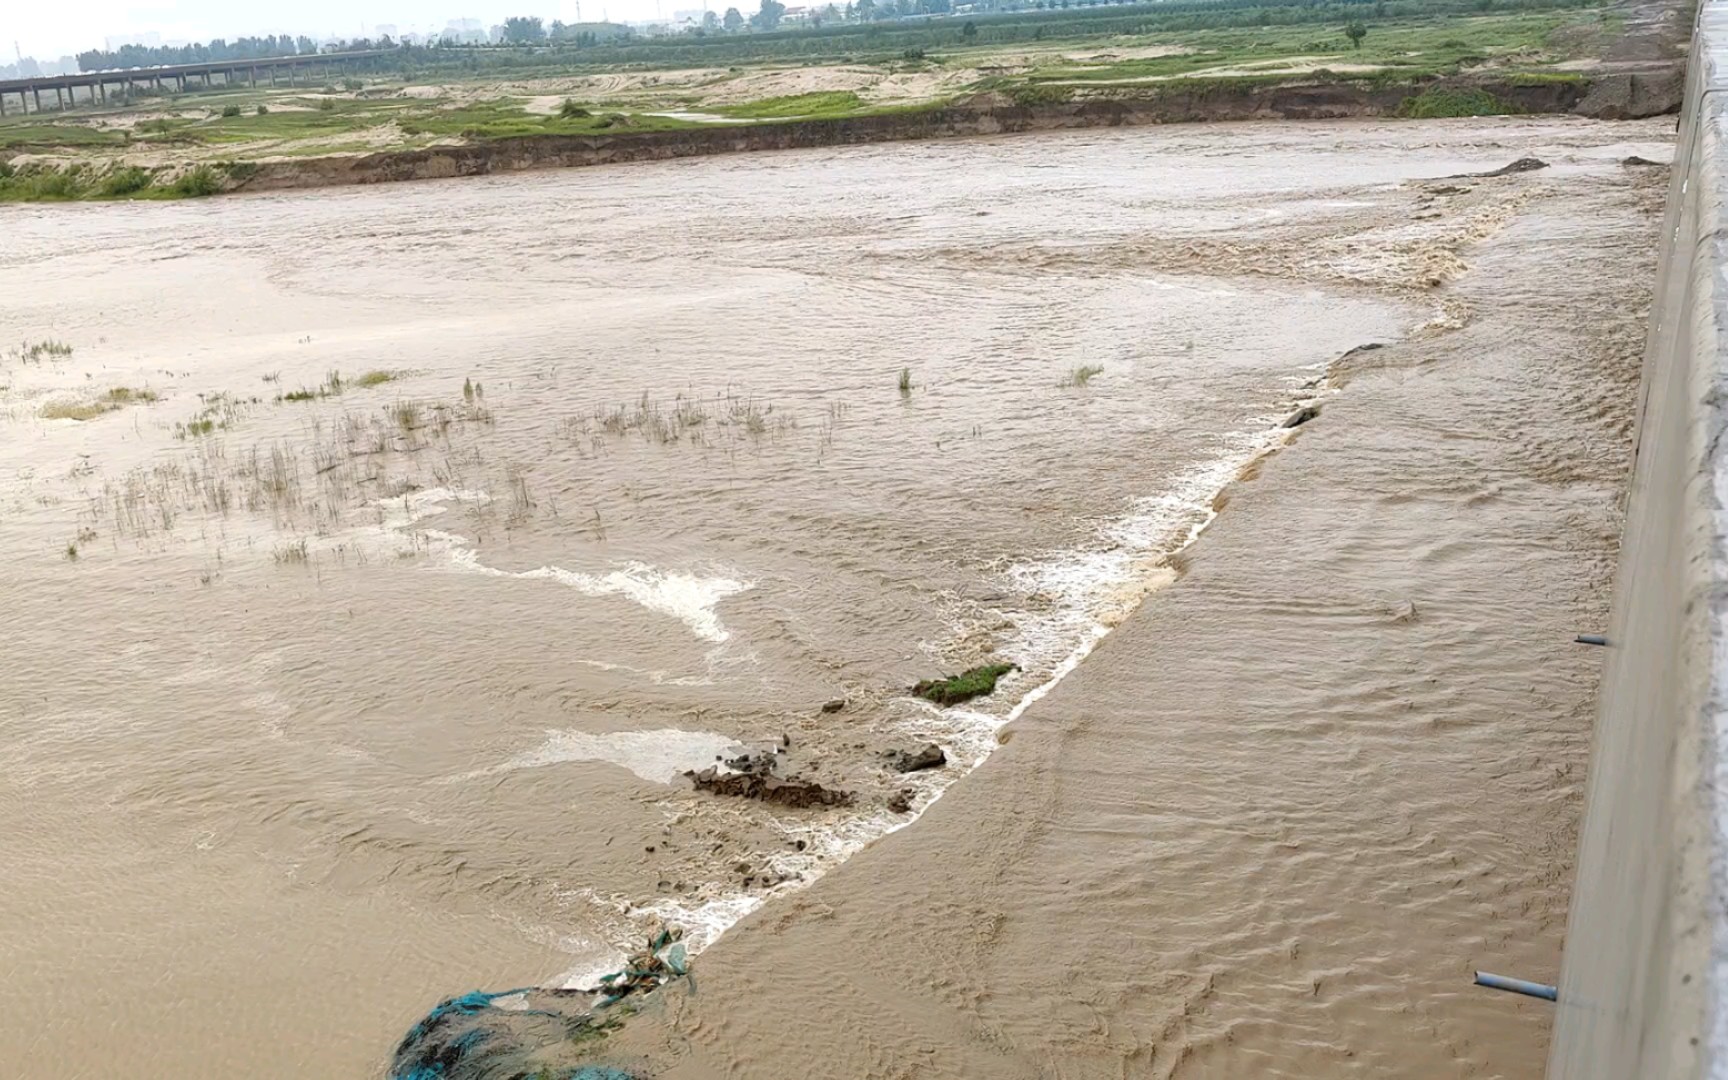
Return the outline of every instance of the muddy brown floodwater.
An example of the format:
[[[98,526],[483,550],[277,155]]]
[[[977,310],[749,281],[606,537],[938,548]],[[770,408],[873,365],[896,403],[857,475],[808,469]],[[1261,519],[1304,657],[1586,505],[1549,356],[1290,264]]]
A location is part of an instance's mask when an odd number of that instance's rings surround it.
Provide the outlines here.
[[[1436,489],[1521,520],[1544,596],[1588,614],[1608,562],[1661,169],[1625,167],[1626,155],[1665,158],[1667,125],[1557,120],[1188,126],[738,157],[209,202],[0,209],[0,1056],[18,1076],[360,1076],[438,998],[479,987],[584,984],[663,917],[703,945],[761,906],[760,916],[701,960],[715,1001],[763,988],[747,974],[778,911],[850,896],[979,948],[1008,934],[1011,968],[961,959],[848,981],[835,1006],[870,1015],[907,984],[976,1015],[983,1029],[920,1030],[934,1049],[790,1025],[815,1075],[1035,1075],[995,1001],[1040,1002],[1079,1074],[1328,1075],[1325,1058],[1229,1057],[1254,1040],[1359,1050],[1380,1010],[1422,1009],[1397,962],[1512,940],[1527,977],[1557,961],[1594,669],[1537,667],[1457,724],[1354,725],[1355,710],[1428,708],[1470,688],[1436,683],[1421,652],[1397,653],[1413,686],[1354,684],[1349,666],[1287,667],[1271,679],[1217,641],[1218,619],[1266,632],[1350,636],[1367,653],[1399,626],[1439,624],[1490,661],[1502,644],[1464,600],[1532,584],[1447,549],[1437,517],[1428,568],[1459,594],[1429,610],[1397,543],[1383,550],[1342,512],[1336,528],[1229,533],[1242,472],[1291,468],[1343,420],[1363,385],[1403,385],[1433,356],[1469,344],[1476,395],[1505,394],[1498,435],[1446,423],[1471,401],[1380,431],[1368,453],[1454,452],[1456,472],[1393,468],[1405,501]],[[1075,829],[1049,909],[985,909],[968,880],[1009,849],[988,829],[952,840],[995,783],[1038,830]],[[1076,791],[1182,782],[1152,821],[1107,814],[1063,823],[1065,781],[1027,796],[1022,772],[1069,768],[1083,732],[1123,722],[1147,695],[1194,694],[1188,709],[1103,750]],[[785,770],[855,794],[852,806],[804,812],[697,793],[677,775],[777,746]],[[1545,1019],[1494,1001],[1486,1048],[1455,1030],[1403,1075],[1517,1075],[1539,1072]],[[1053,941],[1163,940],[1176,967],[1103,1002],[1040,963]],[[1203,1010],[1207,995],[1259,995],[1222,1059],[1124,1044],[1111,1020]],[[1530,426],[1593,423],[1574,469],[1561,454],[1528,487],[1473,476],[1470,449]],[[1200,611],[1141,672],[1073,718],[1090,670],[1152,609]],[[1479,792],[1444,798],[1461,763],[1486,747],[1540,760],[1516,777],[1536,822]],[[907,696],[913,682],[989,660],[1021,669],[990,697],[942,710]],[[708,1026],[674,1056],[694,1074],[768,1069]],[[1237,535],[1255,586],[1201,587],[1212,538]],[[1207,729],[1204,689],[1220,683],[1258,701],[1258,716]],[[1350,602],[1329,600],[1307,563],[1349,549]],[[880,869],[930,840],[914,906]],[[902,776],[883,753],[937,741],[949,767]],[[1387,862],[1383,892],[1303,869]],[[1552,167],[1496,179],[1439,179],[1536,155]],[[1359,977],[1336,944],[1361,926],[1375,977]],[[1314,789],[1289,804],[1247,794],[1280,778]],[[1549,367],[1511,358],[1547,334]],[[1284,430],[1296,410],[1318,406],[1322,423]],[[772,1046],[740,1005],[737,1033]]]

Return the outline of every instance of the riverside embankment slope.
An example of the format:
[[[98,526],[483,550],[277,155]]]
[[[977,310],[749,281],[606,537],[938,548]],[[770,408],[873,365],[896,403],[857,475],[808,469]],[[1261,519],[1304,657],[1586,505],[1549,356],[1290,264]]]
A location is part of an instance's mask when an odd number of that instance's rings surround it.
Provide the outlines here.
[[[1663,233],[1662,262],[1639,400],[1640,424],[1603,692],[1549,1074],[1555,1080],[1728,1076],[1728,807],[1723,786],[1728,776],[1728,472],[1722,443],[1728,424],[1728,286],[1728,102],[1728,4],[1708,1],[1700,9]]]
[[[440,145],[426,148],[248,162],[223,174],[222,184],[229,191],[262,191],[434,179],[765,151],[1133,125],[1259,120],[1316,120],[1399,116],[1422,94],[1487,94],[1509,113],[1571,115],[1602,119],[1631,119],[1665,114],[1678,108],[1681,75],[1678,66],[1660,61],[1562,78],[1526,76],[1444,78],[1415,83],[1331,76],[1281,81],[1258,78],[1177,81],[1164,88],[1146,87],[1112,97],[1055,103],[1021,104],[1002,94],[984,94],[947,106],[850,117],[575,136],[540,135]]]

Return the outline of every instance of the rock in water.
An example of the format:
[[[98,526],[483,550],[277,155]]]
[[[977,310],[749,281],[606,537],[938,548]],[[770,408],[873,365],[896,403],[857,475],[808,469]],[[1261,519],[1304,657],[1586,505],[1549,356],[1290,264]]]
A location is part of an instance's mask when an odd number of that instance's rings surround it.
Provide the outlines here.
[[[1499,169],[1480,174],[1485,177],[1495,177],[1539,170],[1548,167],[1547,163],[1535,158],[1526,157],[1517,160]]]
[[[752,799],[795,808],[852,805],[853,793],[828,788],[818,783],[794,776],[783,778],[776,775],[778,761],[771,753],[737,758],[727,763],[734,772],[710,767],[699,772],[687,771],[683,774],[692,781],[696,789],[722,795]]]
[[[1535,158],[1526,157],[1518,159],[1507,165],[1495,170],[1483,172],[1458,174],[1440,179],[1463,179],[1500,177],[1548,168],[1548,163]]]
[[[942,767],[948,763],[945,753],[937,744],[931,743],[915,752],[901,750],[889,751],[885,755],[891,768],[899,772],[906,773]]]

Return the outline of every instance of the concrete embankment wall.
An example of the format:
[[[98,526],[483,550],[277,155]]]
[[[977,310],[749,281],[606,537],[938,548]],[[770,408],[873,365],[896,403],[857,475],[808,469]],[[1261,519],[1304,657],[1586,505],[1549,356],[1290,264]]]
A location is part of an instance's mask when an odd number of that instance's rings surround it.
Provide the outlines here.
[[[1678,72],[1660,67],[1647,72],[1602,74],[1565,80],[1519,78],[1443,80],[1421,84],[1339,80],[1279,85],[1243,80],[1143,88],[1121,97],[1027,106],[990,94],[944,108],[831,119],[703,127],[670,131],[618,131],[592,136],[543,135],[367,154],[259,162],[233,174],[230,190],[260,191],[468,176],[748,152],[1115,126],[1267,119],[1308,120],[1395,116],[1411,96],[1425,89],[1481,89],[1519,112],[1621,118],[1657,115],[1675,109],[1680,91]]]
[[[1706,0],[1694,36],[1640,395],[1636,452],[1601,701],[1548,1072],[1551,1080],[1728,1077],[1728,768],[1728,0]],[[1589,273],[1580,267],[1555,267],[1557,273]]]

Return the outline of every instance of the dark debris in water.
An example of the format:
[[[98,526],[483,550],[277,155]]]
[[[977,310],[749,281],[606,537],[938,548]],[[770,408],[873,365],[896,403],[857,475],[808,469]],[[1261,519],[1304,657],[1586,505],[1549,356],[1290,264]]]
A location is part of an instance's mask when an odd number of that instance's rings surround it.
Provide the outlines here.
[[[834,789],[796,775],[782,777],[778,775],[778,757],[771,753],[744,756],[725,762],[726,768],[710,767],[699,772],[687,771],[684,775],[691,780],[697,790],[719,795],[753,799],[768,803],[796,808],[850,806],[854,800],[853,792]]]

